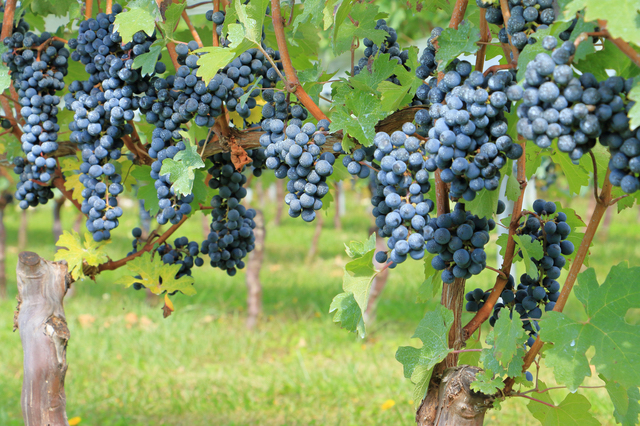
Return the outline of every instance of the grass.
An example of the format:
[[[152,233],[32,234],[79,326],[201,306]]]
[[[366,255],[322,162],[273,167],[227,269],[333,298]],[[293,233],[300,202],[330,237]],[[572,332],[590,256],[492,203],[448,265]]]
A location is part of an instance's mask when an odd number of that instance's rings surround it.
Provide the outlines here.
[[[261,275],[264,289],[264,313],[257,331],[246,331],[244,272],[233,278],[205,266],[195,271],[197,296],[175,296],[175,314],[162,320],[160,305],[147,304],[144,293],[112,284],[124,270],[101,274],[95,282],[79,282],[65,306],[71,334],[66,385],[69,417],[82,417],[81,425],[291,425],[381,425],[414,423],[412,384],[402,376],[402,367],[393,357],[399,345],[420,345],[410,337],[423,314],[437,303],[415,304],[415,293],[421,281],[422,265],[409,261],[392,272],[378,306],[377,321],[371,325],[367,339],[361,340],[334,325],[327,309],[333,296],[341,291],[342,267],[347,260],[342,243],[366,238],[370,220],[365,211],[367,201],[350,192],[342,230],[333,229],[331,218],[326,220],[316,259],[304,262],[315,227],[286,217],[278,228],[273,223],[274,203],[266,205],[267,229],[266,257]],[[7,213],[7,264],[10,300],[0,302],[0,424],[6,426],[21,425],[20,395],[22,379],[22,350],[18,334],[11,332],[14,303],[19,213],[13,209]],[[611,224],[607,239],[598,236],[590,258],[601,283],[612,265],[626,259],[634,266],[640,265],[640,226],[637,222],[637,209],[623,211]],[[46,258],[53,259],[52,210],[50,205],[29,214],[28,248]],[[487,414],[487,425],[517,425],[529,423],[526,399],[512,398],[502,404],[502,409]],[[119,258],[129,250],[128,230],[137,224],[133,202],[108,251],[112,258]],[[604,424],[612,424],[612,406],[603,389],[584,391],[593,405],[592,412]],[[203,231],[199,217],[186,223],[183,234],[201,240]],[[488,270],[469,282],[469,287],[490,288],[495,275]],[[76,214],[67,206],[63,216],[64,229],[70,229]],[[583,316],[582,309],[574,299],[567,308],[572,315]],[[574,199],[574,207],[584,214],[588,203]],[[555,402],[560,402],[567,392],[553,390]],[[552,372],[545,371],[540,374],[548,384],[552,381]],[[489,259],[495,259],[495,246],[491,246]],[[600,384],[598,379],[588,379],[588,384]]]

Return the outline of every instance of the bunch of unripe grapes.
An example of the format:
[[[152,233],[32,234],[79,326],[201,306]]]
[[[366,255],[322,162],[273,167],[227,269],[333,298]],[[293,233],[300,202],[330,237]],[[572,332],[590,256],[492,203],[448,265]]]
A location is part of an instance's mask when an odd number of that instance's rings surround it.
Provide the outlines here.
[[[487,256],[484,247],[490,241],[489,232],[493,230],[496,225],[494,219],[480,218],[464,210],[464,205],[459,202],[451,213],[441,215],[431,220],[425,229],[426,249],[429,253],[437,255],[431,261],[432,268],[441,272],[441,277],[444,283],[452,283],[456,278],[467,279],[474,275],[477,275],[485,269]],[[499,200],[498,215],[504,211],[505,205]]]

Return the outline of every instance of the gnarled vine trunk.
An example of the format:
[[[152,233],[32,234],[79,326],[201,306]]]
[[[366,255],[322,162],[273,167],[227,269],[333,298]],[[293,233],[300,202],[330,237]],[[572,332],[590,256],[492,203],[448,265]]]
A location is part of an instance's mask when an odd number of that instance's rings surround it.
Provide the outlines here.
[[[486,411],[492,407],[493,397],[472,391],[469,386],[475,379],[476,374],[482,369],[474,366],[464,365],[446,369],[441,379],[435,378],[430,384],[429,390],[416,415],[417,426],[479,426],[483,424]]]
[[[67,267],[65,263],[50,262],[31,252],[21,252],[16,270],[18,293],[18,306],[14,318],[14,330],[19,328],[24,354],[24,373],[21,403],[25,426],[68,426],[64,382],[67,369],[66,354],[67,343],[70,337],[63,308],[63,299],[68,288]]]

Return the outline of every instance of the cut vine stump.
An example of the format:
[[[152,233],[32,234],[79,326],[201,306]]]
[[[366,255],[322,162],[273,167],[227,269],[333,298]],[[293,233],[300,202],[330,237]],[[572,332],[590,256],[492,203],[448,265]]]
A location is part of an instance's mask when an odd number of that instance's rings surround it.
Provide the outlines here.
[[[18,293],[18,306],[14,318],[14,331],[19,328],[24,354],[24,372],[21,404],[25,426],[68,426],[64,382],[67,369],[66,354],[67,343],[70,337],[63,308],[63,300],[69,285],[66,263],[46,261],[34,252],[21,252],[16,269]]]
[[[482,370],[477,367],[464,365],[446,369],[441,379],[432,379],[428,392],[417,412],[416,421],[418,426],[479,426],[483,425],[486,411],[492,407],[493,397],[478,393],[470,389],[470,385],[475,379],[477,373]]]

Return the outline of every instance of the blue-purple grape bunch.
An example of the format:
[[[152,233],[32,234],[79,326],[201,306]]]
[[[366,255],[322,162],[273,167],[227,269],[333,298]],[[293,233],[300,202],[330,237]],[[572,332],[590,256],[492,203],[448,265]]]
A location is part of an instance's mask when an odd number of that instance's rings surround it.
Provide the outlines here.
[[[379,19],[376,23],[375,29],[385,31],[387,35],[381,45],[379,46],[371,40],[367,38],[362,39],[365,47],[364,53],[364,57],[360,59],[354,69],[354,75],[358,74],[365,68],[370,67],[376,55],[383,54],[390,54],[389,61],[395,61],[400,65],[404,65],[408,69],[405,64],[409,58],[409,51],[401,48],[397,41],[398,37],[395,29],[389,26],[385,19]],[[396,84],[401,85],[396,75],[392,75],[386,80]]]
[[[487,255],[484,248],[490,239],[489,232],[495,228],[496,224],[493,219],[482,218],[465,211],[463,204],[457,203],[451,213],[441,215],[430,220],[424,231],[426,243],[426,249],[429,253],[437,255],[430,261],[434,270],[441,271],[441,277],[444,283],[452,283],[456,278],[467,279],[482,272],[486,266]],[[504,211],[505,205],[499,200],[498,215]]]
[[[2,54],[2,61],[11,69],[11,78],[18,95],[21,107],[20,112],[25,121],[21,138],[21,147],[25,157],[14,157],[14,172],[20,177],[15,195],[22,209],[45,203],[54,196],[49,184],[53,177],[57,164],[55,158],[48,156],[58,149],[57,139],[60,128],[57,117],[60,98],[56,93],[65,88],[64,78],[67,74],[69,53],[63,42],[53,39],[51,34],[45,32],[39,36],[29,31],[18,31],[3,40],[3,44],[8,50]],[[17,24],[21,30],[29,29],[27,24]]]
[[[507,133],[508,127],[505,115],[513,102],[522,98],[522,89],[516,85],[514,75],[509,71],[502,71],[485,77],[481,72],[473,71],[470,62],[460,61],[451,64],[443,79],[438,83],[435,77],[418,89],[416,96],[423,101],[431,103],[431,108],[417,111],[414,119],[418,127],[418,133],[428,138],[424,148],[430,156],[424,165],[429,172],[441,171],[441,179],[450,185],[450,195],[452,199],[464,198],[467,202],[473,200],[478,192],[484,189],[491,191],[498,189],[501,176],[500,170],[506,165],[508,159],[518,159],[524,151]]]

